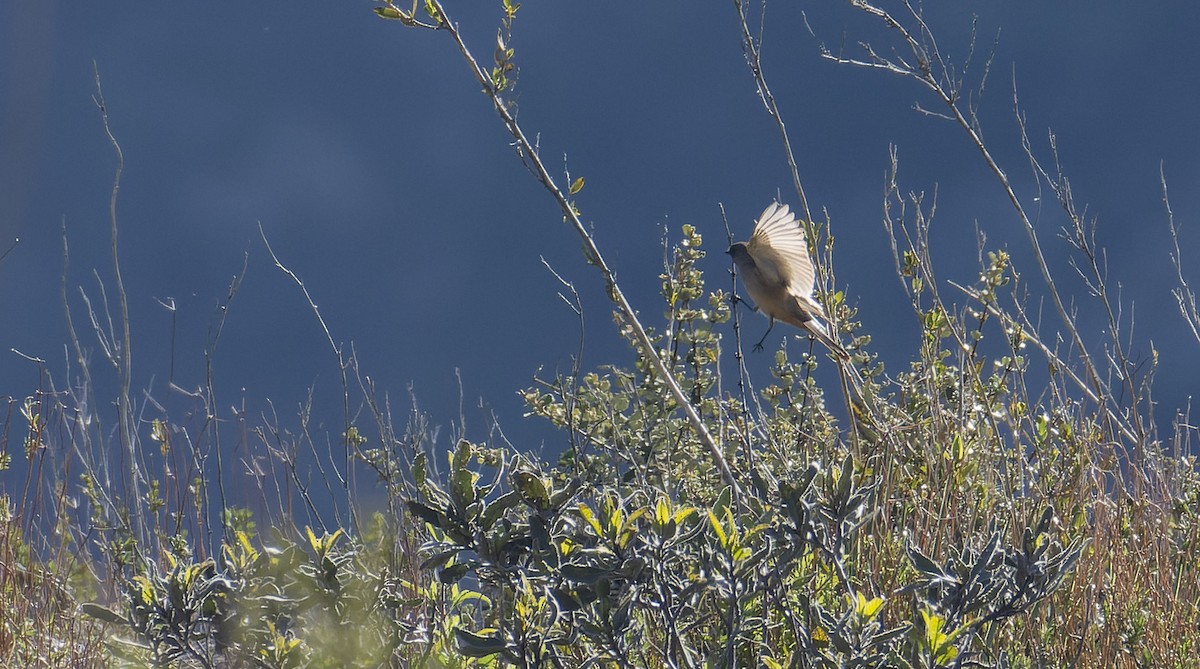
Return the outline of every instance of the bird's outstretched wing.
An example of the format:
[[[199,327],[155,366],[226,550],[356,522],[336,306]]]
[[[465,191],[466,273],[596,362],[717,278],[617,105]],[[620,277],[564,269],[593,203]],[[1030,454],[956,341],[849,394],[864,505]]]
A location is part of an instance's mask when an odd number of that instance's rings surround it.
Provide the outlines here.
[[[787,205],[772,202],[760,216],[747,246],[748,251],[758,262],[760,271],[776,274],[779,282],[788,286],[788,292],[800,301],[805,308],[820,317],[825,318],[823,310],[813,297],[814,281],[814,270],[809,254],[807,239],[803,229]]]

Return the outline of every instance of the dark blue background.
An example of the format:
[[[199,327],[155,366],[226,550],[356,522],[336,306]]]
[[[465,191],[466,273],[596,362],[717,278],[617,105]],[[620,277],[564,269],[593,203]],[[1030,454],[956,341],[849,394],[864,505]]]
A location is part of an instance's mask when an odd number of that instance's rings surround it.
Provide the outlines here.
[[[72,247],[70,303],[78,325],[84,321],[78,285],[97,296],[93,268],[110,281],[107,206],[115,161],[92,100],[94,59],[126,164],[119,203],[122,262],[133,322],[135,387],[166,399],[168,380],[192,390],[204,382],[203,348],[218,305],[249,252],[249,271],[232,307],[214,364],[220,413],[244,405],[253,419],[270,399],[286,423],[315,383],[317,418],[341,425],[337,361],[300,292],[270,261],[256,230],[260,221],[281,259],[303,278],[339,342],[353,343],[363,369],[403,407],[409,386],[437,423],[458,419],[460,369],[469,430],[483,430],[491,410],[520,448],[557,450],[561,437],[525,420],[517,393],[537,371],[567,370],[578,345],[577,320],[556,296],[560,287],[538,260],[542,256],[582,290],[589,327],[584,368],[631,359],[610,324],[610,307],[554,204],[519,163],[498,120],[445,33],[413,30],[374,18],[370,2],[98,3],[10,0],[0,12],[0,248],[19,236],[22,242],[0,265],[0,396],[26,397],[39,387],[39,368],[9,350],[43,358],[61,383],[68,376],[59,227],[65,220]],[[762,108],[743,60],[732,3],[526,2],[518,15],[515,34],[520,120],[552,167],[587,179],[578,203],[634,305],[657,324],[662,231],[695,224],[712,252],[704,264],[713,287],[728,287],[720,202],[741,235],[776,193],[796,205],[777,132]],[[1065,219],[1048,196],[1037,203],[1011,109],[1014,74],[1033,141],[1047,162],[1046,130],[1053,129],[1077,198],[1097,220],[1110,278],[1136,323],[1129,350],[1137,361],[1159,348],[1158,418],[1166,421],[1193,393],[1200,356],[1175,307],[1168,230],[1158,179],[1163,163],[1187,261],[1200,267],[1195,220],[1200,193],[1196,28],[1200,9],[1195,3],[956,3],[927,5],[944,53],[959,62],[965,56],[972,15],[979,15],[978,67],[997,30],[1003,29],[981,111],[985,137],[1033,213],[1062,287],[1077,300],[1082,322],[1099,342],[1104,316],[1066,264],[1067,248],[1056,236]],[[891,142],[898,146],[903,189],[938,194],[934,239],[943,280],[971,283],[976,275],[975,229],[985,230],[991,247],[1009,247],[1035,292],[1041,284],[1012,208],[959,128],[912,110],[936,104],[915,82],[822,61],[797,4],[776,2],[768,11],[764,65],[789,125],[811,207],[828,211],[837,238],[837,275],[890,371],[904,369],[916,351],[918,331],[894,270],[881,221],[881,198]],[[884,51],[895,41],[842,3],[804,3],[808,23],[831,48],[868,38]],[[449,2],[448,8],[479,58],[490,60],[501,3]],[[173,344],[170,314],[156,303],[171,297],[179,305]],[[94,352],[99,382],[112,376]],[[754,360],[760,375],[769,355]]]

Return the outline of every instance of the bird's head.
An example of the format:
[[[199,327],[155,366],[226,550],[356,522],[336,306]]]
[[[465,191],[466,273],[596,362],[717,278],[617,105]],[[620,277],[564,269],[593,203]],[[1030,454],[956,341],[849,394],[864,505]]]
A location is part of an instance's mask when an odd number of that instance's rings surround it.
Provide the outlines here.
[[[735,262],[743,262],[746,260],[751,259],[745,242],[737,242],[730,246],[726,253],[732,257]]]

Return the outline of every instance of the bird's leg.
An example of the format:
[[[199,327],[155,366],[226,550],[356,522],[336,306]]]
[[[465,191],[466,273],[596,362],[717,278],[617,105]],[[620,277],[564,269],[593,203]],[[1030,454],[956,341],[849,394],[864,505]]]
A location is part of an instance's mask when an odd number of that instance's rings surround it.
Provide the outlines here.
[[[752,311],[756,312],[760,311],[759,310],[758,306],[741,297],[735,293],[731,297],[731,304],[735,306],[740,303],[746,304]]]
[[[757,344],[754,345],[753,351],[757,352],[763,350],[763,343],[773,328],[775,321],[774,317],[770,319],[770,324],[766,332]]]
[[[750,307],[751,312],[758,312],[758,305],[751,305],[750,301],[735,293],[730,298],[730,304],[737,308],[739,302],[746,306]]]
[[[739,302],[747,304],[754,312],[760,312],[758,305],[749,303],[748,301],[734,293],[731,297],[731,302],[735,308]],[[761,340],[753,346],[753,351],[757,352],[763,350],[763,343],[773,328],[775,321],[776,320],[771,316],[769,328]]]

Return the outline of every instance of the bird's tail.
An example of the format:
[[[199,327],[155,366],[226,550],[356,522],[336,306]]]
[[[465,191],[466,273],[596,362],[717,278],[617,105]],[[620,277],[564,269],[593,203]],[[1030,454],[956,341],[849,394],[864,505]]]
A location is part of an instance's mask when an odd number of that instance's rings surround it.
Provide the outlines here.
[[[848,408],[860,424],[877,431],[880,424],[863,394],[863,377],[857,368],[852,364],[849,352],[830,335],[827,327],[815,319],[805,322],[805,329],[809,332],[837,357],[836,363],[849,403]]]
[[[844,360],[849,360],[851,356],[848,351],[837,342],[829,333],[828,329],[825,325],[814,318],[804,322],[804,328],[833,353],[840,358]]]

